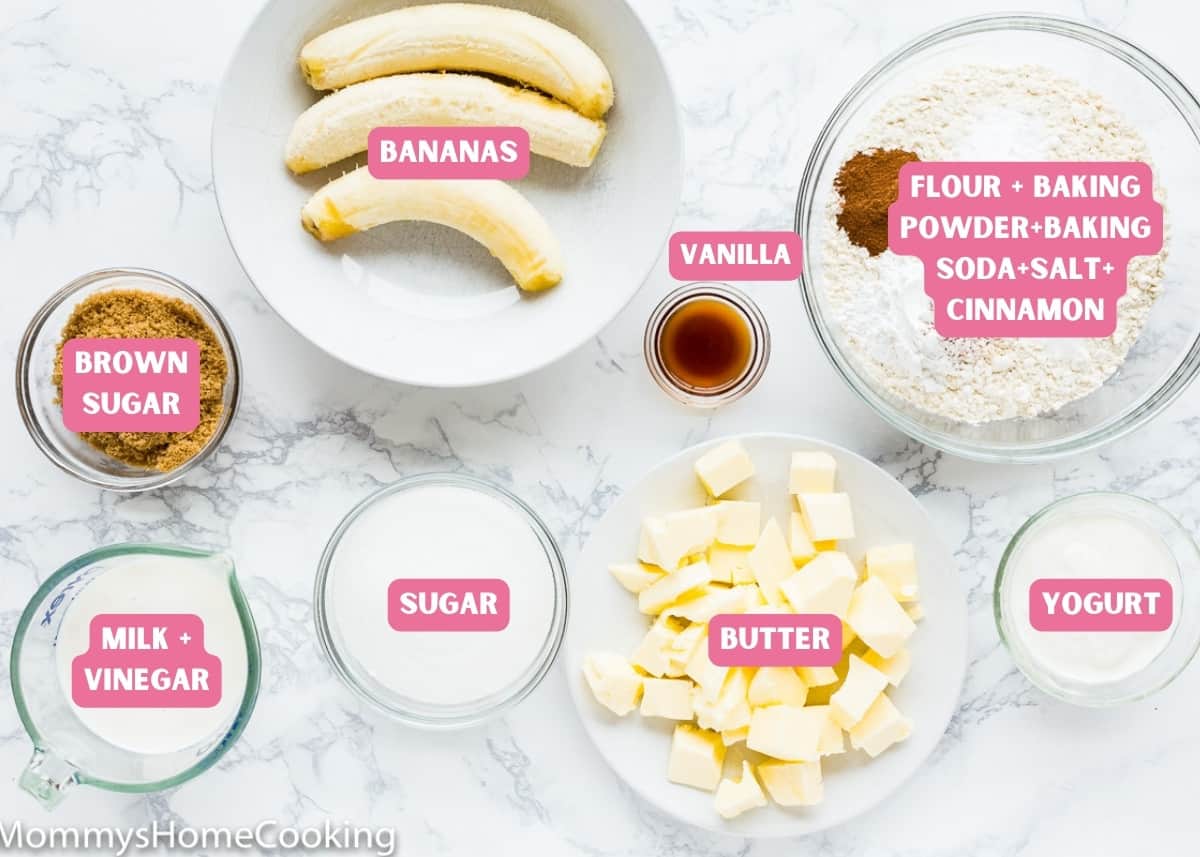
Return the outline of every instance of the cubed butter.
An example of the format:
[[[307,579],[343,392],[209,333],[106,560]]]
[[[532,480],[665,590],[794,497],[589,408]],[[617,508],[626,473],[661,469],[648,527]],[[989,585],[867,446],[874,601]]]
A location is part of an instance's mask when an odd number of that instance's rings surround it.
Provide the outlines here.
[[[778,805],[788,807],[817,805],[823,800],[823,784],[821,766],[819,761],[795,762],[767,761],[760,764],[756,770],[772,800]]]
[[[710,582],[711,574],[706,561],[685,566],[665,575],[638,595],[639,610],[644,613],[653,615],[657,614],[688,592]]]
[[[886,585],[877,578],[868,578],[855,589],[845,620],[867,646],[887,659],[898,653],[915,630],[916,625],[891,594]]]
[[[768,667],[760,667],[749,684],[747,699],[752,708],[781,704],[796,706],[804,706],[808,689],[794,669],[790,667]]]
[[[665,575],[660,568],[639,562],[631,563],[617,563],[609,566],[609,570],[613,577],[625,588],[635,594],[640,593]]]
[[[627,659],[618,654],[607,652],[597,652],[586,656],[584,666],[585,678],[596,700],[619,716],[623,716],[636,708],[641,697],[644,677],[636,671]]]
[[[713,701],[717,700],[729,671],[728,667],[718,666],[712,663],[708,656],[707,636],[695,649],[686,666],[685,674],[697,684],[697,690],[706,701]]]
[[[715,790],[720,782],[726,749],[718,733],[701,729],[691,724],[684,723],[676,726],[673,735],[668,767],[668,779],[673,782],[709,791]]]
[[[761,503],[746,501],[723,500],[714,504],[717,511],[717,522],[716,542],[732,546],[753,546],[759,537],[761,526]]]
[[[749,725],[751,712],[747,700],[748,687],[754,670],[750,668],[739,667],[729,669],[725,680],[715,700],[708,699],[701,693],[693,693],[692,707],[699,725],[703,728],[718,731],[729,731]]]
[[[863,718],[868,710],[888,684],[887,676],[856,655],[850,655],[848,672],[841,686],[830,698],[831,717],[842,729],[849,730]]]
[[[663,609],[662,614],[680,617],[695,623],[706,623],[717,613],[740,613],[745,611],[746,595],[740,588],[709,584],[691,591],[678,601]]]
[[[906,543],[872,548],[866,553],[866,568],[868,577],[878,578],[885,584],[895,599],[900,602],[912,602],[917,600],[919,595],[917,567],[914,546]]]
[[[789,490],[791,494],[830,493],[835,490],[836,470],[836,461],[829,453],[821,451],[806,451],[792,453],[789,480]]]
[[[771,517],[766,524],[757,543],[749,555],[749,564],[762,593],[768,604],[778,605],[782,603],[782,598],[778,590],[779,583],[795,572],[790,552],[782,532],[775,519]]]
[[[829,717],[828,709],[783,705],[776,705],[753,709],[747,741],[748,748],[780,760],[791,761],[813,761],[819,758],[818,746]]]
[[[739,484],[753,476],[755,472],[753,462],[741,443],[737,441],[729,441],[718,446],[706,453],[697,460],[694,467],[696,474],[710,495],[719,498]]]
[[[798,571],[791,575],[779,584],[779,588],[796,613],[823,613],[836,615],[840,619],[845,619],[851,598],[858,580],[857,570],[846,554],[835,551],[819,554]]]
[[[643,694],[639,711],[644,716],[686,721],[690,721],[693,716],[691,703],[692,683],[685,679],[672,679],[646,678],[643,683]]]
[[[833,667],[798,667],[797,672],[808,688],[821,687],[834,684],[839,681],[839,677]]]
[[[654,543],[650,533],[664,529],[665,525],[660,518],[648,517],[643,520],[640,532],[637,553],[637,559],[643,563],[661,568],[661,564],[654,549]]]
[[[810,539],[816,542],[853,538],[855,534],[852,510],[849,496],[844,493],[805,493],[796,495],[804,527]]]
[[[749,565],[749,556],[751,549],[747,547],[730,546],[716,543],[708,549],[707,559],[713,581],[734,584],[754,583],[754,577]]]
[[[653,676],[662,676],[670,670],[670,663],[673,652],[672,643],[685,626],[683,622],[672,617],[660,616],[649,629],[630,658],[632,664]]]
[[[790,549],[793,561],[796,565],[801,565],[807,562],[817,555],[818,550],[809,537],[800,512],[794,510],[790,515]]]
[[[750,764],[743,759],[741,780],[722,779],[717,788],[714,800],[715,809],[724,819],[731,819],[750,809],[765,806],[767,802],[763,792],[756,779]]]
[[[738,743],[742,743],[746,740],[749,729],[748,721],[747,724],[739,728],[722,731],[721,735],[723,743],[728,747]]]
[[[687,665],[699,644],[706,639],[707,625],[697,623],[689,625],[676,636],[671,645],[671,650],[672,671],[678,670],[677,675],[683,675]]]
[[[830,715],[827,719],[818,744],[818,751],[821,757],[845,753],[844,733],[840,726],[835,722],[830,711]],[[828,710],[828,706],[824,707]]]
[[[863,660],[886,676],[890,685],[899,686],[911,667],[911,655],[908,649],[902,649],[890,658],[885,658],[874,651],[869,651],[863,656]]]
[[[909,737],[912,730],[912,723],[900,713],[885,692],[879,695],[873,704],[856,726],[850,730],[850,742],[854,748],[864,750],[871,757],[877,756],[892,745]]]
[[[694,554],[704,553],[715,540],[717,529],[717,511],[715,505],[669,513],[659,518],[654,517],[645,519],[643,525],[655,560],[654,564],[669,570],[677,569],[684,559]]]

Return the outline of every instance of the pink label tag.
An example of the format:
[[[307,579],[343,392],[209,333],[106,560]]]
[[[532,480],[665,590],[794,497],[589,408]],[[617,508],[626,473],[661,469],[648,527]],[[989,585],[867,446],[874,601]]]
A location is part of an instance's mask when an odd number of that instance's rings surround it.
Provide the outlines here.
[[[830,614],[718,614],[710,620],[708,633],[708,652],[711,663],[721,667],[784,666],[833,666],[840,661],[842,650],[842,625],[837,616]]]
[[[802,249],[800,237],[792,231],[685,231],[673,233],[669,242],[669,269],[672,277],[678,280],[724,279],[746,281],[781,281],[798,279],[801,271]]]
[[[1058,579],[1047,578],[1034,581],[1029,590],[1030,624],[1037,631],[1163,631],[1172,627],[1174,606],[1171,583],[1162,579]]]
[[[62,358],[63,382],[62,404],[64,425],[72,432],[186,432],[195,429],[200,420],[200,364],[198,343],[189,339],[93,339],[77,338],[65,342]]]
[[[1105,337],[1116,330],[1116,302],[1126,292],[1127,266],[1132,257],[1157,253],[1163,244],[1163,207],[1153,199],[1153,178],[1148,164],[1132,162],[911,162],[901,167],[898,199],[889,209],[889,248],[897,254],[918,256],[924,264],[925,291],[934,302],[936,331],[944,337]]]
[[[71,691],[73,702],[81,708],[210,708],[220,703],[222,691],[222,667],[220,659],[205,650],[204,625],[200,617],[193,614],[98,614],[91,621],[88,650],[72,660]]]
[[[404,126],[400,127],[375,127],[368,135],[368,168],[372,176],[379,179],[490,179],[511,180],[524,178],[530,169],[530,145],[528,131],[516,126],[459,127]]]
[[[499,579],[406,579],[393,580],[388,589],[388,622],[395,631],[439,631],[492,632],[505,630],[510,621],[510,591],[506,582]]]

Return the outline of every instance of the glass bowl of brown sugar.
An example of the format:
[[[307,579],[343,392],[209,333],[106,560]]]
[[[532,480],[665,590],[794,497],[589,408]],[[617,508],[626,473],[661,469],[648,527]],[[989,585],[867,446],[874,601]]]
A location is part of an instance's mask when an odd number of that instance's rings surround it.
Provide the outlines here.
[[[118,492],[140,492],[174,482],[216,452],[234,418],[240,398],[240,358],[233,335],[217,310],[193,288],[165,274],[145,269],[117,268],[94,271],[77,278],[51,296],[29,323],[19,348],[16,366],[17,403],[24,423],[36,445],[56,466],[87,483]],[[199,423],[190,431],[151,432],[101,431],[74,432],[66,427],[62,406],[63,346],[70,339],[186,339],[198,344],[200,387]]]

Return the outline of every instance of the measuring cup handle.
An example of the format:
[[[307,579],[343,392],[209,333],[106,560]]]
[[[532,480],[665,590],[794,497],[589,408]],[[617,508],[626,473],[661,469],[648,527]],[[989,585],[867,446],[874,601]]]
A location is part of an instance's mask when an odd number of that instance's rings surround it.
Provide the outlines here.
[[[68,788],[78,781],[78,769],[56,755],[40,749],[35,749],[32,758],[21,775],[19,782],[21,788],[36,798],[48,810],[55,808],[65,798]]]

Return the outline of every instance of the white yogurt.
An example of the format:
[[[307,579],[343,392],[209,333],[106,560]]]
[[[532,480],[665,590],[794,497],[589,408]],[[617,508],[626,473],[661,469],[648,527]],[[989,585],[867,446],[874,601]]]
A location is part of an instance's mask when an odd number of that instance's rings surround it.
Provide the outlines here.
[[[1030,622],[1029,589],[1036,580],[1047,578],[1077,579],[1094,578],[1164,579],[1171,584],[1177,618],[1180,598],[1180,572],[1174,556],[1164,539],[1149,524],[1120,514],[1094,509],[1085,511],[1056,513],[1039,523],[1021,540],[1006,567],[1005,596],[1019,642],[1039,669],[1063,682],[1091,685],[1119,682],[1144,670],[1164,651],[1171,639],[1172,629],[1154,632],[1106,631],[1038,631]]]
[[[121,749],[147,755],[166,754],[202,746],[222,737],[233,721],[244,696],[248,678],[248,657],[244,633],[223,567],[215,567],[214,560],[149,554],[136,554],[104,561],[107,569],[92,579],[67,606],[57,640],[56,658],[59,680],[67,700],[71,700],[71,673],[73,660],[88,650],[91,621],[97,614],[196,614],[204,622],[205,650],[221,659],[222,691],[219,703],[211,708],[83,708],[69,702],[73,711],[89,732]]]
[[[398,697],[433,706],[460,706],[510,690],[538,661],[555,622],[555,581],[545,549],[527,518],[503,499],[468,487],[444,484],[418,485],[381,497],[359,515],[342,535],[331,561],[327,589],[336,647],[341,657]],[[482,579],[500,579],[508,585],[511,621],[500,631],[397,631],[388,621],[388,589],[397,579]]]

